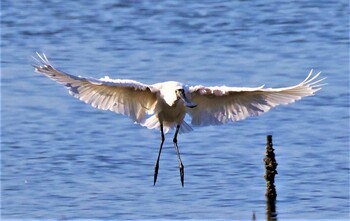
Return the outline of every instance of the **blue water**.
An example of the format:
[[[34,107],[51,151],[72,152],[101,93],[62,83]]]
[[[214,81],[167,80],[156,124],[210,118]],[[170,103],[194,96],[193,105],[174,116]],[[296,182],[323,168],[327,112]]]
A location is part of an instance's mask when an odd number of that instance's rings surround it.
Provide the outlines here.
[[[273,134],[278,173],[275,183],[278,195],[276,203],[277,220],[349,219],[349,26],[348,1],[186,1],[20,1],[2,0],[1,16],[1,219],[32,220],[88,219],[111,220],[134,219],[198,219],[251,220],[253,212],[258,220],[264,220],[266,216],[264,165],[266,134]],[[172,133],[167,134],[161,158],[157,184],[153,187],[153,170],[159,147],[160,133],[133,124],[127,117],[110,112],[97,110],[69,96],[64,87],[34,72],[32,55],[36,52],[45,52],[54,65],[70,73],[98,78],[107,75],[114,78],[132,79],[148,84],[174,79],[190,85],[268,86],[275,87],[294,85],[304,79],[311,68],[327,77],[327,85],[313,97],[308,97],[292,105],[279,107],[259,117],[222,126],[197,128],[192,133],[180,135],[178,139],[185,170],[185,188],[181,187],[176,155],[172,143]]]

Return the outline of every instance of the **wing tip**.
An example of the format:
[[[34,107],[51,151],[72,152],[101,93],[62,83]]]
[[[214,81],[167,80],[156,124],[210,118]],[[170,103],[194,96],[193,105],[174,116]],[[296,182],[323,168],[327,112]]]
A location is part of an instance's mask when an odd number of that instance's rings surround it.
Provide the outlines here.
[[[313,75],[313,69],[311,69],[308,75],[303,82],[302,81],[299,85],[305,86],[311,89],[313,94],[319,90],[323,88],[321,87],[328,84],[326,83],[319,84],[321,83],[319,82],[323,82],[328,77],[324,77],[320,79],[316,79],[321,75],[321,71],[320,71]]]
[[[32,58],[36,61],[38,65],[41,65],[37,67],[39,67],[43,65],[43,66],[48,65],[50,65],[51,67],[51,65],[46,55],[45,54],[45,53],[40,54],[39,52],[36,52],[36,56],[32,56]]]

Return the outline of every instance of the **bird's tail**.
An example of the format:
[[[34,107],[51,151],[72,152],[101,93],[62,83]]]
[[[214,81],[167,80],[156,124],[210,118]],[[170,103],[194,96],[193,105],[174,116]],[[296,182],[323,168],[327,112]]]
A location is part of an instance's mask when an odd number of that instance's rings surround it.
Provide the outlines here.
[[[159,120],[156,116],[157,115],[153,115],[146,120],[145,123],[141,124],[141,125],[146,127],[149,129],[160,129],[160,125]],[[187,133],[193,131],[192,127],[184,121],[183,121],[180,128],[179,132],[182,133]],[[176,127],[176,123],[171,123],[171,124],[164,122],[163,127],[164,133],[170,132],[168,131],[171,129],[175,129]]]
[[[143,123],[140,125],[147,127],[149,129],[156,129],[160,128],[160,124],[158,118],[154,115],[150,117]]]
[[[185,120],[183,120],[183,121],[180,128],[180,133],[187,133],[193,131],[193,129],[190,125],[185,122]]]

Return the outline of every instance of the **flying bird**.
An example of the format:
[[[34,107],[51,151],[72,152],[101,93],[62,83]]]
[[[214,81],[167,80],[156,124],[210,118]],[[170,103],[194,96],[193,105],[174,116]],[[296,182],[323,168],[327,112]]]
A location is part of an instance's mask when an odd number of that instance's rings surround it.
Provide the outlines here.
[[[77,76],[66,73],[56,68],[50,63],[45,54],[40,55],[38,52],[36,57],[32,57],[38,62],[34,67],[36,72],[41,73],[66,87],[71,95],[91,105],[95,108],[111,111],[129,116],[134,122],[151,129],[159,129],[161,134],[161,141],[157,158],[154,170],[154,185],[156,184],[158,173],[160,156],[165,138],[164,134],[171,129],[175,129],[173,140],[178,159],[182,188],[184,185],[184,167],[181,159],[177,141],[178,132],[183,133],[193,131],[192,127],[184,120],[186,114],[191,117],[191,125],[199,126],[216,125],[242,120],[250,116],[257,116],[265,112],[278,105],[286,105],[294,102],[304,97],[314,95],[315,92],[321,89],[322,84],[319,83],[326,78],[318,79],[320,72],[314,75],[311,70],[305,80],[295,86],[279,88],[265,88],[262,86],[253,88],[245,87],[237,87],[219,86],[209,87],[200,85],[196,86],[188,86],[176,81],[170,81],[148,85],[132,80],[113,79],[106,77],[99,79]]]

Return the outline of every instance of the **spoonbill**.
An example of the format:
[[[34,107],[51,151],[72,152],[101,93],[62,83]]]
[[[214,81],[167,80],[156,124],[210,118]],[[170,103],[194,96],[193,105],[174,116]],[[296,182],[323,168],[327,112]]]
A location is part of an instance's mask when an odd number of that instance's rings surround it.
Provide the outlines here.
[[[279,88],[264,88],[264,85],[259,87],[252,88],[246,87],[236,87],[220,86],[208,87],[200,85],[196,86],[188,86],[176,81],[170,81],[148,85],[132,80],[112,79],[107,76],[100,79],[72,75],[59,70],[50,63],[45,54],[41,55],[37,52],[37,58],[33,57],[37,62],[34,66],[36,72],[39,72],[65,86],[71,95],[91,105],[95,108],[111,111],[129,116],[134,122],[151,129],[159,129],[161,134],[161,141],[157,158],[154,170],[154,185],[156,184],[158,173],[160,156],[165,138],[164,134],[171,129],[175,129],[173,140],[178,160],[182,187],[184,186],[184,167],[181,159],[177,141],[177,137],[179,132],[185,133],[193,130],[189,124],[183,120],[187,113],[191,118],[191,124],[197,126],[218,125],[236,121],[242,120],[250,116],[257,116],[265,112],[278,105],[286,105],[294,102],[304,97],[314,95],[315,92],[321,89],[322,84],[319,83],[326,78],[318,79],[320,72],[314,75],[312,69],[304,81],[294,86]]]

